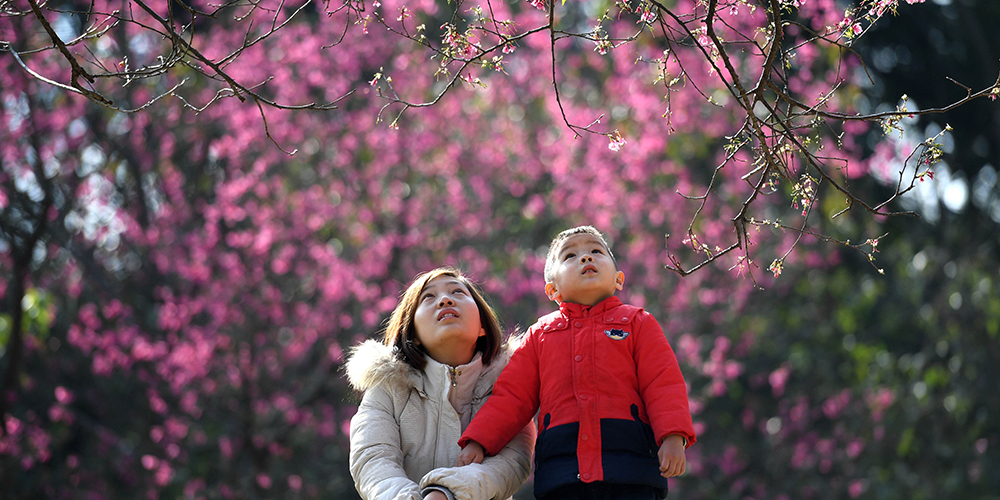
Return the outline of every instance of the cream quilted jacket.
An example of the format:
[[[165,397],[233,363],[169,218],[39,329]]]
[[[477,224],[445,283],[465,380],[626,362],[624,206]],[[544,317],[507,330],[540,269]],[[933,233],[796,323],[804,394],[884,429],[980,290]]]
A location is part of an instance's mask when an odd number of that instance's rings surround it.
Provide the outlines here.
[[[457,443],[469,421],[491,393],[494,382],[509,359],[512,348],[507,345],[491,366],[483,366],[479,356],[468,364],[454,369],[430,359],[424,371],[418,371],[392,355],[390,348],[375,340],[369,340],[354,348],[346,364],[347,378],[354,388],[365,393],[350,428],[350,469],[358,491],[364,500],[418,500],[431,489],[439,489],[457,500],[478,500],[505,499],[511,497],[528,477],[531,466],[531,452],[535,438],[535,426],[531,422],[496,456],[487,457],[482,463],[456,468],[454,464],[460,449]]]

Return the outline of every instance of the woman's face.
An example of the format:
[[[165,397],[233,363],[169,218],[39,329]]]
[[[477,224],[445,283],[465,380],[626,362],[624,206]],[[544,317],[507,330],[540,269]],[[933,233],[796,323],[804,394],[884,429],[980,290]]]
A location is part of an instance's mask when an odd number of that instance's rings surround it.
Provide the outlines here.
[[[477,338],[486,334],[481,322],[478,306],[468,288],[459,280],[451,276],[444,275],[430,280],[423,289],[419,297],[414,319],[417,338],[415,342],[423,347],[434,360],[452,366],[457,366],[468,363],[474,356]]]

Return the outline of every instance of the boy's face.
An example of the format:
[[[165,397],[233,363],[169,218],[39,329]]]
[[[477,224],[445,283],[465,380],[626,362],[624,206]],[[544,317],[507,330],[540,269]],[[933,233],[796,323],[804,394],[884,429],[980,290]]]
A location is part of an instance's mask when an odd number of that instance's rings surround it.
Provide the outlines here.
[[[593,235],[583,233],[570,236],[555,250],[555,267],[551,283],[547,283],[545,288],[547,296],[553,301],[577,303],[592,306],[614,294],[616,290],[622,289],[624,278],[623,272],[617,271],[614,261],[601,241]]]

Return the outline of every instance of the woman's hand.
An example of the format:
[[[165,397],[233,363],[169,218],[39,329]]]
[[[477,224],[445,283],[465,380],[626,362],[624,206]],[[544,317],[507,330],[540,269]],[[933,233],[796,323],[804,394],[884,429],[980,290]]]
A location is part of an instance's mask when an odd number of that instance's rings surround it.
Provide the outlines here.
[[[482,463],[485,456],[485,450],[480,444],[474,441],[470,441],[465,448],[464,447],[458,456],[456,463],[456,466],[464,466],[473,463]]]
[[[442,492],[438,490],[431,490],[424,498],[424,500],[448,500],[448,497]]]

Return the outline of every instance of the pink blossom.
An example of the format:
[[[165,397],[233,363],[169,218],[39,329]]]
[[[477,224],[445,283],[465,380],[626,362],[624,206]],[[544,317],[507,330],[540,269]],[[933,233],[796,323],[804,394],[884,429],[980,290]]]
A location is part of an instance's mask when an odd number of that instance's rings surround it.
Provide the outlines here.
[[[774,278],[778,278],[782,272],[783,262],[781,259],[775,259],[769,267],[769,271],[773,272]]]
[[[709,389],[709,393],[714,397],[719,397],[726,393],[726,385],[724,381],[716,379],[712,381]]]
[[[812,451],[813,447],[813,444],[800,439],[795,445],[791,462],[793,467],[800,468],[806,467],[810,465],[810,463],[814,463]]]
[[[151,390],[148,392],[148,396],[150,407],[154,412],[161,414],[165,414],[168,410],[167,404],[165,402],[160,396]],[[95,364],[97,362],[95,359]]]
[[[723,361],[732,344],[731,340],[727,337],[723,336],[718,336],[714,342],[714,347],[710,355],[710,359],[714,361]]]
[[[700,364],[700,347],[695,337],[689,333],[681,336],[678,345],[678,351],[684,361],[694,365]]]
[[[65,405],[72,403],[73,399],[72,393],[64,387],[58,386],[55,390],[55,395],[56,399],[60,404]]]
[[[790,423],[794,423],[803,424],[809,413],[809,402],[807,398],[801,397],[796,404],[788,413]]]
[[[154,480],[157,485],[161,486],[165,486],[170,482],[174,475],[174,473],[172,469],[166,461],[160,461],[159,467],[156,471],[154,475]]]
[[[783,366],[773,371],[769,376],[768,380],[776,397],[781,397],[784,393],[786,384],[791,372],[790,368],[786,366]]]
[[[174,439],[182,439],[187,436],[188,430],[189,428],[187,424],[175,418],[168,418],[165,423],[167,434]]]
[[[608,136],[610,141],[608,148],[612,151],[617,152],[627,143],[626,141],[617,130]]]
[[[205,481],[199,477],[195,479],[191,480],[185,484],[184,491],[184,498],[202,498],[197,494],[201,491],[205,489]]]
[[[721,471],[728,476],[735,476],[746,467],[746,462],[740,456],[739,450],[736,446],[729,445],[723,453],[719,464]]]
[[[270,477],[263,473],[261,473],[256,476],[256,481],[259,486],[264,489],[270,489],[272,485],[272,481]]]
[[[864,482],[861,480],[855,480],[850,483],[849,488],[849,494],[851,498],[855,498],[861,495],[864,491]]]
[[[606,55],[613,46],[610,41],[601,39],[602,40],[596,40],[595,43],[596,45],[594,50],[602,55]]]
[[[726,360],[725,365],[724,374],[725,378],[731,380],[736,378],[742,374],[744,370],[743,363],[733,360]]]
[[[67,411],[65,407],[57,405],[54,405],[49,408],[49,418],[54,422],[60,422],[71,423],[73,419],[71,414]]]
[[[712,42],[711,38],[707,34],[707,30],[701,29],[698,36],[698,43],[702,46],[707,48],[712,46]]]
[[[864,448],[864,442],[861,440],[852,440],[847,446],[845,450],[849,458],[855,458],[860,455]]]
[[[233,458],[234,452],[233,445],[231,441],[228,437],[221,437],[218,443],[220,452],[224,458],[229,459]]]
[[[883,417],[885,410],[893,404],[895,400],[895,394],[891,389],[885,388],[879,388],[865,392],[865,399],[872,414],[872,418],[875,422],[879,422]]]
[[[886,10],[895,8],[898,0],[874,0],[871,4],[869,11],[869,15],[876,17],[882,16]]]

